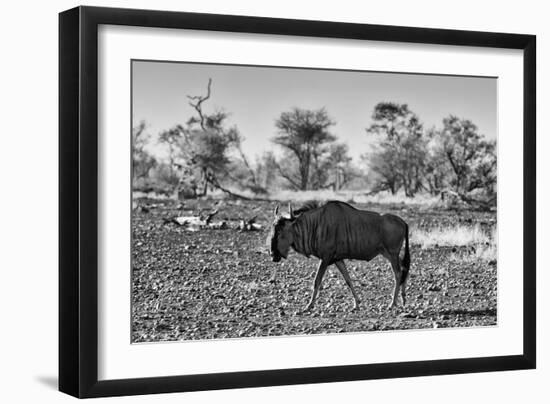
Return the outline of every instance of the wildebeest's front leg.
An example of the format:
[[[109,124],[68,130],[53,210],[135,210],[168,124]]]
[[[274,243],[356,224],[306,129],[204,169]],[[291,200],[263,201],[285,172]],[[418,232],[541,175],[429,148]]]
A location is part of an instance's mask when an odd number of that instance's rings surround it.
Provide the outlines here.
[[[353,308],[354,310],[358,308],[360,303],[360,300],[352,284],[352,281],[345,265],[344,261],[336,261],[335,264],[342,274],[346,282],[346,283],[351,291],[354,299],[354,306]]]
[[[320,288],[322,281],[324,275],[328,266],[325,261],[321,260],[319,263],[312,290],[312,295],[310,301],[303,311],[308,311],[314,307],[314,303]]]

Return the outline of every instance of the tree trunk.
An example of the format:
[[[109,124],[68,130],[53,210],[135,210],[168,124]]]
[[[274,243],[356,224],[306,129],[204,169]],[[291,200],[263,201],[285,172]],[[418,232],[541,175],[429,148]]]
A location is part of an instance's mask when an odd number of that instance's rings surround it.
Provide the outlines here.
[[[208,175],[205,169],[203,169],[202,172],[202,176],[203,188],[201,194],[201,196],[206,196],[208,191]]]

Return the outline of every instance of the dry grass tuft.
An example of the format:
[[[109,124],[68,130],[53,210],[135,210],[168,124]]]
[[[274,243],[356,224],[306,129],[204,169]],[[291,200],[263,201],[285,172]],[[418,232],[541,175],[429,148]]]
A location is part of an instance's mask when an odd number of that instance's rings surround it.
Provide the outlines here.
[[[437,246],[470,247],[465,250],[454,252],[449,256],[449,260],[453,262],[469,262],[482,261],[489,262],[497,260],[497,238],[496,227],[487,233],[478,225],[471,226],[459,225],[458,226],[440,227],[427,230],[417,230],[412,233],[411,240],[416,244],[420,245],[423,249]]]
[[[491,244],[487,245],[482,245],[464,252],[452,253],[449,257],[450,262],[462,263],[469,263],[481,261],[488,262],[496,262],[497,258],[497,249],[496,244]]]
[[[470,226],[464,225],[456,225],[458,226],[443,227],[439,227],[427,230],[420,229],[414,230],[411,235],[412,242],[418,244],[423,248],[427,248],[435,246],[455,246],[459,247],[464,246],[490,243],[491,239],[490,235],[483,231],[479,225]]]

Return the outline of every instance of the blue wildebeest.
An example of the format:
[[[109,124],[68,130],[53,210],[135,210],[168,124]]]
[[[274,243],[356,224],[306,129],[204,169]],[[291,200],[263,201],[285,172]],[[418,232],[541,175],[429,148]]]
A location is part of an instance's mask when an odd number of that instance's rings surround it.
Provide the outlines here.
[[[279,262],[282,257],[287,258],[290,248],[307,257],[313,256],[320,259],[313,285],[312,296],[304,311],[312,309],[328,265],[335,264],[343,276],[354,298],[354,309],[358,308],[360,301],[343,260],[348,259],[370,261],[380,254],[390,261],[395,277],[395,286],[390,308],[395,307],[400,287],[403,305],[406,301],[406,282],[410,266],[408,224],[399,217],[391,214],[380,215],[374,212],[359,210],[344,202],[332,201],[322,205],[315,202],[309,203],[294,211],[289,203],[289,217],[284,217],[279,214],[279,205],[274,210],[275,217],[268,240],[271,258],[275,262]],[[403,260],[399,256],[403,243],[405,243]]]

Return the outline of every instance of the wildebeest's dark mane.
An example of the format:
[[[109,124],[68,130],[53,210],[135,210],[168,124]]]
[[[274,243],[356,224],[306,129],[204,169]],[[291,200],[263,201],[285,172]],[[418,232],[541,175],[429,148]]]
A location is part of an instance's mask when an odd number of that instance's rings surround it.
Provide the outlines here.
[[[300,208],[293,210],[294,215],[296,216],[301,214],[302,213],[315,209],[323,205],[324,204],[317,200],[306,201]]]

